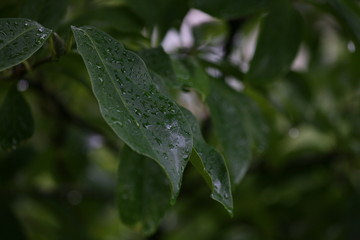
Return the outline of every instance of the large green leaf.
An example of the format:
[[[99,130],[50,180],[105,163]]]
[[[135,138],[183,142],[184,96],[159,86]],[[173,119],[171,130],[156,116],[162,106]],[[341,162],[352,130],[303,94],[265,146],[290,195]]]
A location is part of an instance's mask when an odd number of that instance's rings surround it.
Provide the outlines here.
[[[45,28],[36,22],[27,19],[19,18],[5,18],[0,20],[0,71],[11,67],[18,64],[27,59],[31,56],[44,44],[46,40],[51,34],[51,30]]]
[[[133,151],[129,148],[125,148],[121,156],[121,160],[118,173],[117,200],[120,217],[124,223],[146,234],[151,234],[157,227],[165,212],[169,207],[170,194],[169,187],[169,183],[166,176],[158,165],[152,160]]]
[[[360,8],[359,4],[352,0],[327,0],[327,1],[331,6],[335,12],[338,17],[345,22],[345,24],[350,30],[356,39],[358,44],[360,44]]]
[[[192,0],[192,7],[199,9],[212,15],[216,17],[221,18],[229,19],[242,17],[251,14],[255,13],[265,8],[267,0],[222,0]]]
[[[34,129],[34,125],[32,116],[30,108],[26,101],[23,97],[20,92],[17,91],[16,87],[12,87],[9,91],[5,99],[0,108],[0,147],[4,149],[14,148],[18,145],[20,141],[24,140],[32,136]]]
[[[264,17],[257,42],[255,53],[251,63],[250,69],[247,75],[248,79],[254,83],[261,83],[272,80],[277,77],[278,77],[287,72],[296,56],[301,41],[302,31],[302,19],[300,14],[293,7],[289,1],[278,1],[271,9],[270,13],[265,17]]]
[[[192,127],[194,146],[193,146],[195,154],[190,159],[192,163],[201,174],[207,182],[210,187],[212,191],[211,197],[215,200],[221,203],[230,214],[232,214],[233,208],[233,202],[231,190],[230,176],[224,160],[220,154],[212,147],[206,143],[202,136],[201,132],[200,127],[196,119],[192,114],[192,113],[185,109],[183,109],[184,114]]]
[[[90,76],[94,93],[99,103],[101,112],[106,121],[120,138],[130,146],[135,151],[151,158],[158,162],[164,170],[169,178],[172,189],[172,200],[175,200],[180,188],[183,171],[192,148],[192,139],[191,130],[181,111],[176,104],[157,90],[143,61],[134,53],[124,49],[123,45],[107,34],[92,27],[84,27],[80,28],[72,27],[79,52],[83,58]]]

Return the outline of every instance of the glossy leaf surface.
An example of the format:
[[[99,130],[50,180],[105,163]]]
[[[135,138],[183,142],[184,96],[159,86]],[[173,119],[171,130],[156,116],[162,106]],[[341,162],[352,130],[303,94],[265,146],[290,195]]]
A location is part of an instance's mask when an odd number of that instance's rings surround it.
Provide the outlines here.
[[[264,18],[261,26],[254,56],[251,63],[247,78],[254,83],[261,83],[273,80],[275,78],[280,76],[288,71],[296,55],[301,42],[302,28],[302,19],[300,15],[289,2],[281,1],[272,7],[270,13]]]
[[[83,58],[90,76],[94,93],[99,103],[101,112],[106,121],[120,138],[134,150],[157,161],[165,171],[170,180],[172,191],[172,200],[174,200],[179,192],[183,171],[192,148],[192,140],[191,131],[181,111],[175,103],[158,91],[143,61],[135,54],[124,49],[123,45],[107,34],[91,27],[84,27],[80,28],[72,27],[78,50]]]
[[[9,68],[22,62],[32,56],[45,42],[50,35],[52,30],[45,28],[36,22],[27,19],[19,18],[5,18],[0,20],[0,71]]]
[[[192,156],[190,159],[192,163],[205,179],[209,185],[212,191],[211,197],[222,204],[230,214],[232,214],[233,206],[233,202],[231,190],[230,176],[224,160],[220,154],[212,147],[206,143],[202,136],[201,132],[200,127],[196,119],[192,114],[192,113],[185,109],[183,109],[184,114],[192,127],[194,146],[193,146],[196,156]]]
[[[228,19],[236,18],[245,16],[251,14],[255,13],[263,9],[266,5],[266,0],[254,0],[250,1],[246,0],[214,0],[210,1],[206,0],[195,0],[191,2],[193,7],[199,9],[212,15],[216,17]]]
[[[32,116],[30,108],[28,104],[21,94],[14,86],[9,91],[0,108],[0,147],[3,149],[8,149],[16,147],[21,141],[31,137],[34,131],[34,125]]]
[[[126,147],[122,153],[118,172],[117,201],[119,210],[119,214],[123,222],[137,230],[142,232],[145,234],[150,234],[157,228],[160,221],[169,207],[170,193],[169,183],[167,178],[160,166],[150,159],[131,150],[130,148]]]
[[[245,112],[237,96],[238,93],[235,92],[224,84],[216,81],[220,80],[215,80],[212,84],[212,90],[207,100],[210,110],[212,119],[223,150],[224,156],[227,162],[229,168],[233,183],[239,183],[248,168],[252,156],[251,151],[251,142],[249,134],[247,130]]]

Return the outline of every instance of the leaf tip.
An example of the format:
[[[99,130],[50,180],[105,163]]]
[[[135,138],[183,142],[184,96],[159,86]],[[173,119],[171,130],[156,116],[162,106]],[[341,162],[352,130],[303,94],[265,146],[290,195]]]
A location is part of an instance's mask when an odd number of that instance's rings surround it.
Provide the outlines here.
[[[75,26],[72,25],[70,26],[72,31],[76,31],[81,29]]]

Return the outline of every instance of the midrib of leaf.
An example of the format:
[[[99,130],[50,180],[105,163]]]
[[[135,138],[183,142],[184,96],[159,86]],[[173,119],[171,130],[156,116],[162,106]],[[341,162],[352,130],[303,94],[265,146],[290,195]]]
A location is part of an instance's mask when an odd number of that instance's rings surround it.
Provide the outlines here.
[[[108,70],[108,65],[102,57],[100,53],[100,52],[96,46],[95,42],[94,42],[89,34],[85,31],[83,29],[77,28],[84,32],[86,36],[87,36],[94,47],[95,50],[106,71],[107,74],[111,80],[111,83],[114,87],[119,96],[123,103],[125,103],[125,102],[121,95],[121,94],[116,86],[112,80],[112,78],[110,73]],[[147,141],[149,149],[150,149],[154,156],[155,156],[158,158],[160,157],[156,154],[151,146],[151,144],[149,144],[149,140],[147,136],[141,127],[139,127],[140,130]],[[130,115],[135,122],[139,124],[138,122],[131,113],[131,112],[127,106],[128,105],[124,104],[124,106],[130,114]],[[169,179],[172,179],[162,165],[160,163],[160,165],[165,171],[165,172]],[[142,154],[146,155],[151,158],[153,158],[153,156],[151,156],[143,152]],[[117,69],[115,67],[110,65],[110,67]],[[139,89],[136,85],[135,83],[134,86]],[[126,51],[125,48],[124,51]]]
[[[21,33],[17,35],[12,39],[8,42],[6,43],[1,47],[0,46],[0,50],[1,50],[12,42],[14,41],[22,35],[30,31],[31,30],[37,29],[37,27],[32,28],[26,29],[26,31],[22,32]]]

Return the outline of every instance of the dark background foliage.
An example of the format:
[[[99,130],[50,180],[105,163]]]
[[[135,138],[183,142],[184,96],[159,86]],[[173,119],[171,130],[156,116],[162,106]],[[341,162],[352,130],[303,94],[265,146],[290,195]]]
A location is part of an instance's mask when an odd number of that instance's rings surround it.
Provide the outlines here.
[[[0,18],[20,17],[34,20],[59,34],[25,62],[0,73],[0,121],[1,147],[5,149],[0,151],[0,238],[41,240],[64,239],[217,239],[239,240],[272,239],[301,239],[360,239],[360,123],[360,4],[354,0],[249,0],[75,0],[1,0],[0,5]],[[233,185],[234,216],[230,217],[222,206],[209,198],[210,192],[204,181],[192,165],[188,164],[184,174],[183,186],[176,204],[169,209],[154,234],[146,238],[139,232],[140,226],[127,227],[119,220],[116,193],[118,164],[130,160],[126,156],[132,156],[101,117],[83,61],[75,51],[70,25],[90,25],[101,29],[120,41],[129,49],[138,52],[155,73],[164,72],[167,63],[154,65],[151,53],[143,50],[162,45],[170,56],[176,76],[165,74],[170,81],[165,84],[181,103],[191,109],[199,119],[205,139],[227,157],[240,152],[242,157],[251,159],[247,172],[238,185]],[[13,124],[7,100],[17,107],[12,114],[22,117],[35,130],[25,129],[19,139],[32,137],[22,142],[8,145],[3,131]],[[192,25],[188,14],[191,9],[198,9],[214,17]],[[248,145],[234,145],[234,139],[241,134],[253,136]],[[230,136],[222,126],[223,121],[234,123],[234,132]],[[140,167],[149,164],[136,156],[132,157]],[[251,112],[251,106],[256,103],[260,112]],[[123,174],[137,170],[120,168]],[[151,165],[151,172],[157,174],[159,169]],[[157,190],[164,188],[163,181]],[[159,202],[167,208],[167,202]]]

